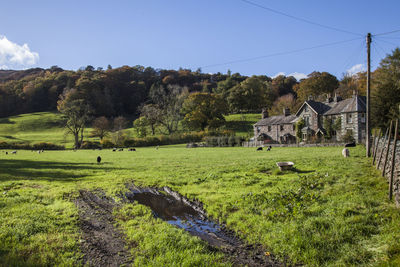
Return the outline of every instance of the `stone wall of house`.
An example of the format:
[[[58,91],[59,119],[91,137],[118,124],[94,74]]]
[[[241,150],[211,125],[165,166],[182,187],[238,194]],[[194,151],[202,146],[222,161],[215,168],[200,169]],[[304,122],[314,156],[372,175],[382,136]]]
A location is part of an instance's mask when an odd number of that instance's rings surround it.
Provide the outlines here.
[[[389,183],[390,176],[392,157],[394,141],[393,139],[387,147],[387,141],[384,145],[384,138],[381,138],[378,145],[376,155],[376,160],[375,162],[377,169],[383,171],[385,153],[389,147],[389,151],[388,156],[386,162],[385,170],[384,174]],[[400,206],[400,140],[397,140],[395,150],[394,176],[394,190],[393,195],[397,205]],[[379,158],[382,160],[379,162]],[[382,153],[382,158],[381,156]]]
[[[273,140],[277,142],[280,142],[280,137],[286,134],[290,134],[294,136],[296,136],[295,129],[293,131],[293,124],[282,124],[283,128],[281,131],[281,125],[260,126],[258,126],[254,127],[254,136],[258,137],[260,133],[263,133],[267,135]],[[269,130],[270,127],[270,132]]]
[[[317,131],[319,127],[318,114],[315,113],[309,106],[305,105],[301,111],[299,115],[299,117],[303,118],[304,121],[308,120],[306,119],[308,116],[309,125],[305,125],[308,126],[313,130],[316,132]],[[304,108],[307,107],[306,109]]]
[[[342,139],[344,135],[346,135],[347,131],[350,130],[353,132],[353,136],[357,143],[365,143],[365,121],[363,123],[362,113],[352,112],[354,113],[347,113],[341,114],[341,135],[337,137],[340,141]],[[348,116],[351,115],[352,119],[350,123],[348,121]],[[365,116],[364,119],[365,120]]]

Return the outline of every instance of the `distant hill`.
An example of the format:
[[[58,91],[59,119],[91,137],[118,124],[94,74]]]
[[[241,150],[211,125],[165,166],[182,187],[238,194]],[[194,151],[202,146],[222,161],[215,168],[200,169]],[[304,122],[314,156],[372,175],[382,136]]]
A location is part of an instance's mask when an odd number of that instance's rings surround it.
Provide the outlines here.
[[[34,75],[38,75],[40,74],[45,70],[41,68],[30,68],[32,69],[22,70],[0,70],[0,82],[4,82],[12,80],[18,80],[23,78],[27,76]]]

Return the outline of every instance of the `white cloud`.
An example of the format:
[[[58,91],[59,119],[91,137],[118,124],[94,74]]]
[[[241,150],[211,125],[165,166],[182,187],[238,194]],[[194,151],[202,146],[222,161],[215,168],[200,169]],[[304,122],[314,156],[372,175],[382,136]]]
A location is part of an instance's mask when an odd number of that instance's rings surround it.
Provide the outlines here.
[[[15,69],[26,68],[33,65],[37,64],[39,59],[39,54],[36,52],[32,52],[27,44],[19,45],[10,41],[4,36],[0,36],[0,69]]]
[[[346,71],[347,74],[352,76],[353,75],[354,75],[360,72],[366,71],[366,68],[364,64],[356,64]]]
[[[292,76],[298,80],[298,81],[302,79],[304,79],[308,77],[306,74],[302,73],[295,72],[287,75],[288,76]]]
[[[303,73],[299,73],[297,72],[291,73],[287,75],[283,72],[280,72],[275,75],[271,77],[274,78],[275,78],[280,75],[283,75],[289,77],[287,76],[292,76],[298,80],[298,81],[302,79],[307,78],[307,75]]]
[[[283,76],[287,75],[283,72],[280,72],[271,77],[274,78],[275,78],[281,75],[285,75]]]

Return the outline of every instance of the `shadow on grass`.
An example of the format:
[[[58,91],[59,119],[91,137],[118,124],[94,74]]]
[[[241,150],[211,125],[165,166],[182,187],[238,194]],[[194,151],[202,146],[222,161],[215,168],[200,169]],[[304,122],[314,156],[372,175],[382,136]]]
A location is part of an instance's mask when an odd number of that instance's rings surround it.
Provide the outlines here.
[[[25,179],[32,180],[64,181],[77,181],[81,178],[91,176],[90,173],[96,170],[108,171],[115,170],[115,168],[108,167],[104,167],[107,163],[98,164],[96,163],[67,163],[57,162],[41,161],[19,160],[14,160],[2,159],[0,162],[0,181],[19,180]],[[86,173],[81,173],[82,171]]]
[[[8,118],[1,118],[0,120],[0,124],[15,124],[15,121],[10,121],[10,119]]]
[[[316,171],[314,170],[301,170],[294,167],[294,168],[291,169],[292,172],[301,173],[311,173]]]

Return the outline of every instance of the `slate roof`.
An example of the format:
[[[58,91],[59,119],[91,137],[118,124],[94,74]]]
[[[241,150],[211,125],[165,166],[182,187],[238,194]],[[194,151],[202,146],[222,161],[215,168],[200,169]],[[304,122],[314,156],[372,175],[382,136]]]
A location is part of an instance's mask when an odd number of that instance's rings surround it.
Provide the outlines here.
[[[286,116],[282,115],[277,115],[279,116],[274,116],[268,117],[257,122],[254,126],[264,126],[268,125],[285,124],[289,124],[293,123],[293,121],[297,119],[296,115],[290,115]]]
[[[325,113],[323,114],[326,115],[334,115],[342,113],[355,112],[366,112],[366,97],[357,95],[353,97],[348,99],[346,99],[341,101],[332,106],[332,108]]]
[[[323,114],[328,111],[331,107],[324,103],[311,100],[307,100],[309,101],[305,101],[301,107],[299,109],[296,114],[297,115],[302,110],[303,106],[307,104],[313,110],[318,114]]]

